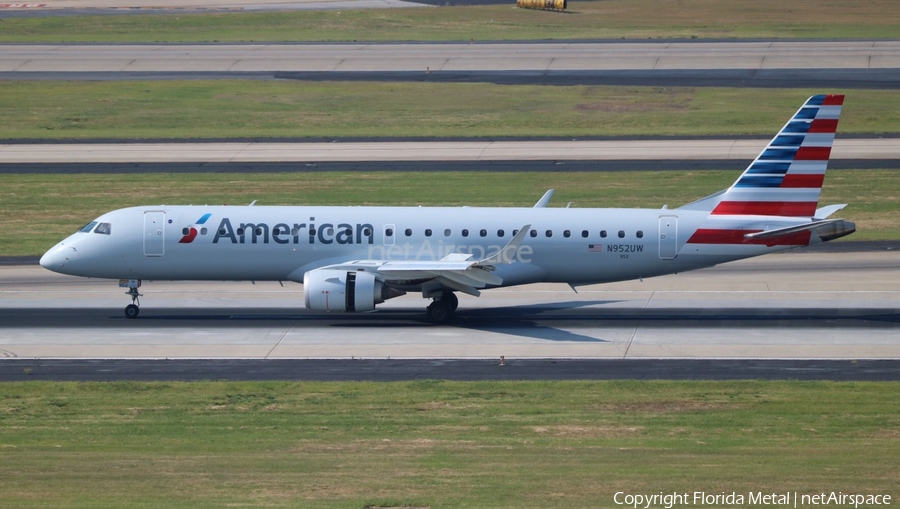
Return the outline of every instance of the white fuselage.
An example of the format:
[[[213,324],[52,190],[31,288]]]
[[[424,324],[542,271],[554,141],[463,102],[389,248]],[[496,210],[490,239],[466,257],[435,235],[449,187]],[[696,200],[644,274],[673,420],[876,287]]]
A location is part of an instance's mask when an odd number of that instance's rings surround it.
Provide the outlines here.
[[[437,261],[452,253],[469,253],[477,260],[492,255],[508,243],[519,229],[528,224],[535,235],[528,235],[516,251],[516,262],[497,266],[495,274],[503,279],[502,287],[539,282],[586,284],[626,280],[692,270],[733,260],[796,247],[756,245],[726,246],[693,245],[686,242],[709,215],[705,211],[652,209],[494,208],[259,206],[144,206],[111,211],[95,221],[108,224],[108,233],[73,233],[45,254],[40,264],[60,273],[99,278],[161,280],[263,280],[303,282],[304,272],[350,260]]]

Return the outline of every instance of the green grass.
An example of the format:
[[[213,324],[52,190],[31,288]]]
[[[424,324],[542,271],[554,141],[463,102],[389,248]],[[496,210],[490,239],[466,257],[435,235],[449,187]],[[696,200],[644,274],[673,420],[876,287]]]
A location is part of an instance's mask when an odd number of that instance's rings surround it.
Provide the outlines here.
[[[592,86],[511,86],[488,84],[331,82],[213,80],[209,81],[66,82],[62,81],[0,81],[0,139],[183,138],[272,138],[276,137],[509,136],[691,135],[774,134],[807,97],[823,90],[773,89],[622,87]],[[826,90],[847,94],[839,134],[900,132],[900,90]]]
[[[421,381],[396,383],[201,382],[197,383],[3,383],[0,391],[0,507],[114,508],[301,507],[362,509],[370,506],[551,508],[614,507],[614,493],[796,491],[802,494],[836,491],[900,496],[898,383],[764,382],[463,382]]]
[[[741,173],[732,171],[660,172],[544,173],[432,172],[224,174],[49,175],[0,175],[0,256],[31,256],[40,254],[90,220],[110,210],[141,204],[245,204],[256,199],[260,205],[319,205],[532,206],[549,187],[558,190],[551,205],[562,206],[571,201],[574,207],[676,207],[730,186]],[[839,215],[857,223],[858,231],[847,240],[900,239],[900,224],[896,220],[899,199],[897,172],[889,170],[830,170],[827,176],[820,204],[850,203]]]
[[[507,4],[469,7],[258,13],[78,16],[1,19],[0,42],[175,42],[282,41],[506,40],[660,38],[895,38],[900,31],[900,12],[894,0],[806,0],[786,3],[778,0],[632,0],[572,1],[566,13],[516,9],[514,0]]]

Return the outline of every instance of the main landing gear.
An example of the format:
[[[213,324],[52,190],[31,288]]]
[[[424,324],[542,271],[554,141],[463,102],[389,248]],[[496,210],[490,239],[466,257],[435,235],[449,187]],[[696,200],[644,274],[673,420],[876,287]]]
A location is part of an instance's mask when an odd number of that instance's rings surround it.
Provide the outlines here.
[[[444,323],[450,319],[455,312],[458,306],[458,297],[452,292],[443,292],[440,296],[435,298],[433,302],[427,307],[427,315],[430,321],[437,323]]]
[[[139,314],[140,311],[139,306],[139,298],[143,294],[138,293],[138,289],[141,285],[141,280],[120,280],[119,285],[120,288],[128,288],[126,294],[132,297],[132,304],[126,306],[124,311],[127,318],[132,319],[136,318]]]

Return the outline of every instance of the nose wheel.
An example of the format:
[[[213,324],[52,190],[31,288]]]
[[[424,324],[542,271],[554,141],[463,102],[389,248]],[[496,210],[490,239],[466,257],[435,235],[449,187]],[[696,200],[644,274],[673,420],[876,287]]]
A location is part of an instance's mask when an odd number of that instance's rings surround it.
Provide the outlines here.
[[[120,280],[119,287],[129,288],[125,295],[129,295],[132,299],[132,303],[125,307],[124,311],[126,318],[133,319],[137,317],[140,311],[139,307],[140,303],[138,298],[143,295],[138,292],[138,289],[141,285],[141,280]]]
[[[138,305],[134,304],[130,304],[125,307],[125,316],[131,319],[136,318],[139,314],[139,309]]]

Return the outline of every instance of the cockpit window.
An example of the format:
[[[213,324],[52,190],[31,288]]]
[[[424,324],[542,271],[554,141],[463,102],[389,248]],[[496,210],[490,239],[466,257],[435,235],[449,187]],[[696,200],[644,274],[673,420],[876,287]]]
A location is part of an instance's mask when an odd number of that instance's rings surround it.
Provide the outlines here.
[[[78,232],[85,233],[89,233],[97,224],[96,220],[85,225],[78,230]]]
[[[99,223],[95,230],[94,231],[95,234],[102,234],[109,235],[111,231],[111,227],[110,223],[103,222],[105,223]]]

